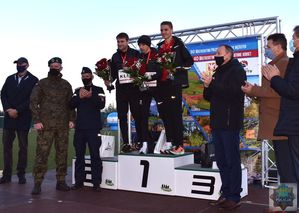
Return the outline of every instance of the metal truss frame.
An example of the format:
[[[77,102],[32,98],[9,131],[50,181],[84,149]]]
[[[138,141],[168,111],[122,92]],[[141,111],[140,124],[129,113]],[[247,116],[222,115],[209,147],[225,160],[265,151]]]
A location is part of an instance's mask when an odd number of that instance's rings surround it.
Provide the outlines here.
[[[235,22],[215,25],[203,27],[181,30],[173,32],[173,35],[178,37],[182,39],[185,44],[198,42],[202,42],[232,38],[244,37],[249,36],[258,35],[262,35],[266,37],[271,34],[277,32],[281,32],[281,22],[278,16],[273,17],[263,18]],[[163,39],[160,33],[156,34],[149,35],[151,38],[153,46],[162,41]],[[138,49],[137,41],[139,37],[134,37],[129,39],[129,44],[134,48]]]
[[[269,143],[271,142],[267,140],[263,140],[262,143],[262,184],[264,187],[271,188],[275,187],[278,182],[279,184],[279,176],[276,163],[269,155],[270,152],[274,152],[274,149],[273,144]]]

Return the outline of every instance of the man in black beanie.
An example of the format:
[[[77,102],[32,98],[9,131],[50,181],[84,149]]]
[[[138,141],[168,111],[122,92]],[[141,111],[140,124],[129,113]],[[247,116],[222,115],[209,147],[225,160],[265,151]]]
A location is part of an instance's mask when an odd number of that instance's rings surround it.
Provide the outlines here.
[[[151,38],[150,37],[146,35],[143,35],[139,37],[137,42],[139,46],[141,44],[147,45],[150,49],[154,49],[155,48],[151,48]]]
[[[151,138],[148,126],[148,122],[150,107],[151,102],[153,97],[158,103],[161,99],[159,95],[159,83],[161,76],[161,69],[159,65],[156,61],[157,51],[155,48],[151,48],[151,40],[149,36],[143,35],[138,39],[138,44],[141,52],[142,52],[141,56],[143,60],[143,65],[145,65],[145,69],[142,74],[148,77],[149,81],[145,82],[148,87],[148,89],[142,92],[140,104],[141,110],[141,121],[142,127],[141,136],[141,140],[143,143],[141,150],[140,148],[140,153],[146,154],[147,152],[152,153],[154,148],[153,145],[153,139]],[[158,107],[160,116],[163,118],[165,116],[161,115],[162,113]]]

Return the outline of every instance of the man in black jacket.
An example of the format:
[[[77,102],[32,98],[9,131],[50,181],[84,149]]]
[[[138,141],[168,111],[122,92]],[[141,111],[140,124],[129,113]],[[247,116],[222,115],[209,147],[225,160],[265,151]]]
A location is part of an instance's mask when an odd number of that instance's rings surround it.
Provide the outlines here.
[[[76,89],[70,102],[71,109],[77,109],[77,116],[75,125],[74,144],[75,149],[76,153],[75,172],[75,183],[72,187],[73,191],[83,187],[83,185],[85,178],[85,159],[86,143],[88,144],[91,162],[91,169],[93,188],[95,191],[99,191],[100,187],[102,170],[102,164],[100,156],[99,149],[101,145],[101,141],[100,130],[102,129],[101,118],[101,111],[105,106],[105,95],[103,89],[92,84],[93,75],[91,70],[87,67],[83,67],[81,72],[83,85],[85,86],[80,88]]]
[[[218,47],[215,57],[216,64],[218,65],[214,75],[202,74],[202,78],[204,83],[204,98],[210,102],[210,106],[212,135],[212,139],[215,144],[215,156],[217,165],[219,169],[222,182],[221,191],[221,197],[216,201],[211,204],[216,205],[226,209],[232,209],[239,206],[241,187],[241,165],[239,149],[239,145],[240,141],[239,136],[240,131],[243,127],[244,107],[244,94],[241,89],[241,86],[246,82],[246,74],[242,66],[237,60],[233,58],[233,49],[227,45],[222,45]]]
[[[159,90],[160,97],[163,99],[158,103],[160,110],[159,112],[164,124],[166,132],[166,137],[168,142],[172,142],[173,148],[169,150],[164,151],[164,153],[179,154],[184,154],[183,141],[183,130],[182,107],[182,88],[186,88],[189,86],[188,81],[188,71],[194,62],[192,57],[182,41],[182,40],[172,35],[173,31],[173,27],[172,23],[168,21],[163,21],[160,25],[161,34],[164,39],[165,40],[158,44],[158,52],[166,52],[170,51],[175,53],[175,58],[174,63],[176,67],[173,80],[171,77],[169,70],[163,69],[162,72],[161,82]]]
[[[125,33],[119,33],[116,38],[117,40],[118,49],[116,53],[112,57],[111,62],[111,66],[112,82],[116,79],[116,96],[117,110],[123,142],[122,152],[129,152],[132,150],[129,144],[128,131],[128,123],[127,116],[129,108],[135,121],[136,130],[137,134],[138,141],[140,141],[139,136],[141,131],[140,114],[140,108],[139,104],[140,96],[140,92],[138,86],[134,85],[128,75],[123,70],[123,65],[129,60],[138,60],[140,57],[140,53],[136,50],[129,47],[128,44],[129,36]],[[106,86],[110,86],[111,82],[105,81]]]
[[[263,75],[269,80],[273,89],[281,96],[281,100],[279,117],[278,121],[274,130],[274,135],[279,136],[288,136],[288,145],[284,151],[284,155],[291,156],[291,161],[285,163],[289,163],[293,169],[291,169],[292,173],[288,178],[289,183],[297,183],[297,195],[299,190],[299,26],[295,26],[293,36],[294,43],[293,47],[289,47],[294,49],[294,58],[290,58],[285,74],[285,78],[280,77],[280,72],[277,67],[271,65],[263,66],[262,71]],[[297,201],[299,206],[299,200],[297,196]]]
[[[17,132],[17,136],[19,141],[19,150],[17,168],[17,174],[19,178],[19,184],[26,184],[25,172],[27,164],[28,133],[30,128],[32,119],[31,114],[29,107],[30,94],[35,84],[37,83],[38,79],[27,70],[29,66],[28,60],[24,56],[13,62],[17,64],[17,73],[9,76],[6,80],[1,91],[1,99],[3,107],[5,113],[4,117],[3,140],[4,167],[3,176],[0,180],[0,184],[6,183],[11,181],[12,169],[12,152],[13,142]]]

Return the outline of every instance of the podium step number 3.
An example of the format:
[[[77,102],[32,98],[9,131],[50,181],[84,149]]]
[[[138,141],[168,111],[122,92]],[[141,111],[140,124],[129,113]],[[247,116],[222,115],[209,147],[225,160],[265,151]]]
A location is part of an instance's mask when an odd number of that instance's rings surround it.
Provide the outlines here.
[[[217,200],[220,195],[221,180],[219,170],[216,168],[201,168],[199,164],[194,164],[194,155],[190,153],[185,153],[187,154],[174,156],[175,155],[148,154],[144,155],[134,154],[121,154],[117,157],[107,158],[102,158],[103,165],[102,182],[101,187],[107,189],[117,189],[140,192],[168,195],[173,195],[212,200]],[[242,188],[241,197],[248,195],[247,176],[247,168],[242,168]],[[90,159],[87,155],[85,159],[86,164],[85,168],[86,176],[85,186],[92,186],[91,181],[91,176]],[[74,183],[74,170],[75,158],[73,161],[73,185]]]

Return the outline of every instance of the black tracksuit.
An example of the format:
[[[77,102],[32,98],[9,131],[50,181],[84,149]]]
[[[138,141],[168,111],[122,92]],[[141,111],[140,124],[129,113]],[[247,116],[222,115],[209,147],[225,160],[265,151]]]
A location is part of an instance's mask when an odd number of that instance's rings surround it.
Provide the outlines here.
[[[92,96],[89,98],[80,98],[79,95],[80,88],[76,89],[72,98],[70,102],[70,107],[73,109],[77,109],[77,114],[75,126],[74,145],[76,153],[75,172],[75,178],[76,184],[80,185],[84,183],[85,177],[85,159],[86,143],[88,144],[90,155],[91,162],[91,166],[92,182],[94,186],[99,186],[101,182],[102,166],[102,162],[100,156],[99,150],[101,143],[100,130],[102,129],[101,118],[101,111],[105,106],[105,95],[103,89],[99,87],[92,85],[92,86],[85,88],[89,90],[92,89]]]
[[[212,140],[215,144],[215,156],[218,168],[219,168],[222,182],[221,191],[222,195],[221,196],[225,198],[236,202],[240,202],[241,182],[241,163],[239,149],[240,138],[239,136],[240,130],[243,126],[244,110],[244,94],[241,89],[241,86],[246,82],[246,73],[237,59],[233,59],[225,64],[218,67],[208,88],[204,88],[204,98],[210,102],[210,117],[212,132]]]
[[[176,67],[180,67],[174,75],[174,80],[165,79],[161,79],[161,82],[159,86],[159,94],[162,100],[158,104],[159,112],[164,124],[166,132],[167,141],[171,141],[173,145],[178,146],[183,144],[183,130],[182,107],[182,88],[186,88],[189,86],[188,81],[188,68],[192,66],[194,62],[192,57],[182,41],[182,40],[174,36],[173,35],[174,42],[173,46],[170,47],[172,52],[173,50],[176,54],[175,59],[175,63]],[[158,44],[158,51],[163,47],[165,41]]]
[[[128,128],[127,115],[129,108],[135,121],[135,123],[138,141],[141,141],[140,135],[141,129],[140,106],[139,102],[141,93],[138,86],[134,85],[131,83],[120,84],[119,74],[119,70],[123,69],[123,63],[128,60],[133,58],[140,59],[140,53],[136,50],[129,47],[126,53],[122,53],[119,49],[112,57],[111,62],[111,72],[113,81],[116,80],[116,94],[117,110],[123,142],[124,144],[128,144],[129,140],[128,137]]]
[[[155,48],[151,48],[151,52],[147,54],[142,54],[141,56],[144,60],[146,64],[146,62],[149,55],[149,60],[146,66],[146,74],[149,73],[151,74],[151,80],[149,81],[155,81],[157,86],[153,87],[149,87],[148,90],[141,92],[141,119],[142,131],[141,136],[142,142],[149,142],[149,151],[151,152],[153,148],[152,145],[153,145],[153,141],[150,135],[150,133],[148,127],[148,121],[150,109],[150,105],[152,100],[152,98],[154,98],[156,102],[160,102],[161,100],[160,96],[158,95],[159,91],[159,87],[161,75],[161,69],[159,64],[157,64],[155,60],[151,60],[151,57],[157,54],[157,50]],[[159,113],[160,111],[158,107]]]

